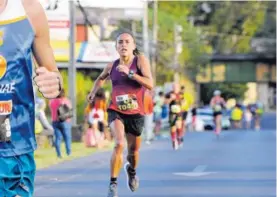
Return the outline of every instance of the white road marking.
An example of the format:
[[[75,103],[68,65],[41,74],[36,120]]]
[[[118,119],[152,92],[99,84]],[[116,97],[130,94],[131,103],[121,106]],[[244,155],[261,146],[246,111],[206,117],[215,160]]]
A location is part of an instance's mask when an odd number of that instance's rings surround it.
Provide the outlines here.
[[[174,175],[183,176],[194,177],[203,176],[216,173],[218,172],[205,172],[205,171],[207,167],[207,165],[200,165],[196,166],[193,170],[194,171],[188,172],[179,172],[173,173]]]

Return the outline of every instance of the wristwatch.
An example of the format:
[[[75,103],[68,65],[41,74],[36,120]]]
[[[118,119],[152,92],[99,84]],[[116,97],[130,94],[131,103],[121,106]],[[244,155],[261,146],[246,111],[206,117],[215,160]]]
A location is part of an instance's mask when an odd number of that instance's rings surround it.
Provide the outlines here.
[[[130,70],[128,76],[128,78],[132,79],[134,75],[135,74],[133,70]]]

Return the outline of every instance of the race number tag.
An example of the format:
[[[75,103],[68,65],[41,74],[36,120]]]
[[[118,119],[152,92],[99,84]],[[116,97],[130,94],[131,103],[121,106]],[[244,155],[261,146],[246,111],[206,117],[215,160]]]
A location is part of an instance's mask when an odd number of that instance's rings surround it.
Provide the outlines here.
[[[122,111],[138,109],[138,104],[137,100],[136,95],[126,94],[124,95],[122,95],[116,96],[116,102],[118,109]]]
[[[222,109],[221,105],[217,104],[214,106],[214,111],[217,112],[221,111]]]
[[[171,105],[171,112],[174,113],[180,113],[181,111],[181,106],[179,105]]]
[[[11,140],[11,130],[10,119],[10,115],[12,111],[12,100],[7,100],[9,101],[0,101],[0,142],[7,142]]]

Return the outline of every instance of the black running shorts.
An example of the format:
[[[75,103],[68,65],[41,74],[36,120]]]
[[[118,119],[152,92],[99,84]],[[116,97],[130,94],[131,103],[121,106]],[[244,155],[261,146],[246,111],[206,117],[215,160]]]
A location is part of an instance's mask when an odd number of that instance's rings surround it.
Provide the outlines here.
[[[134,135],[136,136],[140,136],[144,128],[144,116],[143,116],[140,114],[129,115],[120,113],[116,111],[112,110],[108,110],[108,120],[109,126],[115,119],[119,119],[124,125],[125,129],[125,133],[129,133]]]
[[[215,117],[219,115],[222,115],[222,111],[216,111],[218,112],[214,112],[213,115]]]
[[[182,120],[182,114],[183,113],[179,114],[170,113],[169,116],[169,123],[170,127],[176,126],[175,125],[178,120]]]
[[[182,119],[185,120],[186,120],[188,113],[189,112],[185,111],[183,112],[182,113]]]

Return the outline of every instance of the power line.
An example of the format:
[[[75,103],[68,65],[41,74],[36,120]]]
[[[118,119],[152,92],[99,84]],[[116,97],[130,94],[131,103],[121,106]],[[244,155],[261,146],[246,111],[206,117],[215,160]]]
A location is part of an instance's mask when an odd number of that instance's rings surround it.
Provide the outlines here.
[[[93,27],[93,25],[88,18],[88,15],[83,6],[81,5],[80,0],[77,0],[78,7],[79,9],[82,13],[85,20],[85,24],[87,24],[90,28],[95,36],[100,40],[99,42],[100,44],[104,49],[108,54],[109,52],[107,48],[104,44],[100,39],[100,38],[95,31]]]

